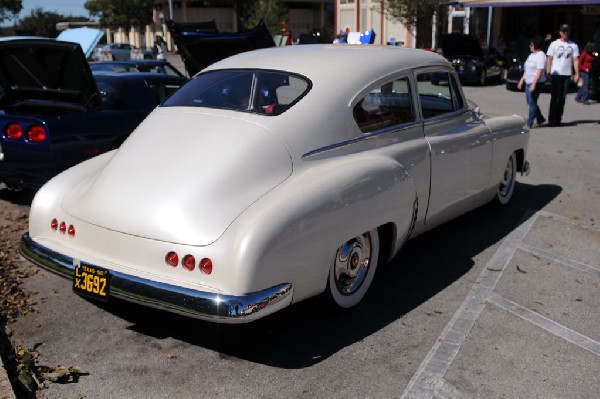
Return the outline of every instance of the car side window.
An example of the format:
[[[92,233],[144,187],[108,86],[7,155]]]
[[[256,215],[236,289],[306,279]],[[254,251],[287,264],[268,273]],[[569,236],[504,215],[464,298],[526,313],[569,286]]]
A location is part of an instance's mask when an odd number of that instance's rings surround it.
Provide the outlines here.
[[[408,77],[393,80],[385,83],[372,89],[369,93],[356,104],[353,110],[353,116],[358,126],[362,132],[367,133],[372,131],[415,121],[414,110],[411,97]]]
[[[168,97],[180,87],[180,85],[172,84],[168,84],[160,82],[148,82],[147,84],[157,104],[159,104],[163,101]]]
[[[435,71],[434,72],[422,73],[417,75],[417,82],[418,94],[424,119],[426,119],[453,112],[461,108],[464,104],[462,97],[452,76],[449,72]]]

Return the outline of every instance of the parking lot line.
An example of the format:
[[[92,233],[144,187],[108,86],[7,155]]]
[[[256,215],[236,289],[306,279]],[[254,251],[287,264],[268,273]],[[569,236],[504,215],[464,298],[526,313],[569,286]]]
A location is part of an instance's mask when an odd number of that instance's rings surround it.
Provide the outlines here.
[[[463,344],[467,336],[486,305],[489,297],[492,293],[501,277],[506,267],[530,230],[537,218],[537,213],[529,211],[524,214],[522,223],[508,235],[488,263],[483,269],[477,281],[434,345],[409,382],[401,398],[426,398],[433,397],[434,393],[439,394],[436,387],[440,384]]]
[[[536,312],[532,311],[513,302],[495,293],[491,293],[488,299],[489,302],[549,332],[559,337],[580,347],[600,356],[600,343],[590,338],[557,323]]]
[[[574,260],[563,256],[553,254],[545,250],[526,244],[522,243],[519,247],[523,250],[545,258],[552,261],[562,264],[586,273],[591,273],[600,275],[600,269],[594,267]]]

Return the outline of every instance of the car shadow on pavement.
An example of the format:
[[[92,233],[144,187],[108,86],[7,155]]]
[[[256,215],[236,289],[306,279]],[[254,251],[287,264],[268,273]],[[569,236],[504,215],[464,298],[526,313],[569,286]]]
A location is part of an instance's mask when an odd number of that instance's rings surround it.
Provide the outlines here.
[[[522,223],[528,211],[541,209],[559,195],[562,189],[555,185],[531,185],[518,183],[511,206],[503,208],[486,205],[409,241],[397,256],[386,264],[380,264],[370,290],[360,305],[352,309],[341,311],[323,306],[325,297],[317,297],[298,303],[270,316],[248,324],[228,325],[206,322],[118,301],[106,306],[106,310],[132,323],[131,330],[160,339],[169,337],[219,352],[222,358],[232,357],[280,368],[293,369],[308,367],[320,362],[346,347],[362,340],[406,315],[458,280],[474,266],[474,257],[501,240]]]

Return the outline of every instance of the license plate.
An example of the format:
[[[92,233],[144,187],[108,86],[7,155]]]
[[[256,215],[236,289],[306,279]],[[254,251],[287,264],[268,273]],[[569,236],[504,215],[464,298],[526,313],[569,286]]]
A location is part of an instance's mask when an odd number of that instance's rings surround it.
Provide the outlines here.
[[[85,264],[75,260],[74,263],[73,290],[76,293],[97,299],[107,301],[109,296],[109,292],[110,274],[108,270],[95,266]]]

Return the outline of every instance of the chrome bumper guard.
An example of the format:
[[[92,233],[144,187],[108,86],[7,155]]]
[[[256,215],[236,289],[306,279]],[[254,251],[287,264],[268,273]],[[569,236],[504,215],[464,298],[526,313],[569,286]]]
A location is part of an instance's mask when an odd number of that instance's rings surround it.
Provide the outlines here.
[[[200,291],[158,282],[118,272],[111,270],[110,291],[110,296],[188,316],[209,321],[225,323],[246,323],[273,313],[291,304],[293,296],[293,289],[290,283],[281,284],[262,291],[240,296],[228,295]],[[73,259],[34,242],[26,232],[22,237],[20,244],[20,252],[28,260],[39,266],[63,277],[72,279],[74,272]]]
[[[522,168],[521,175],[529,176],[529,175],[531,171],[530,163],[527,161],[526,161]]]

